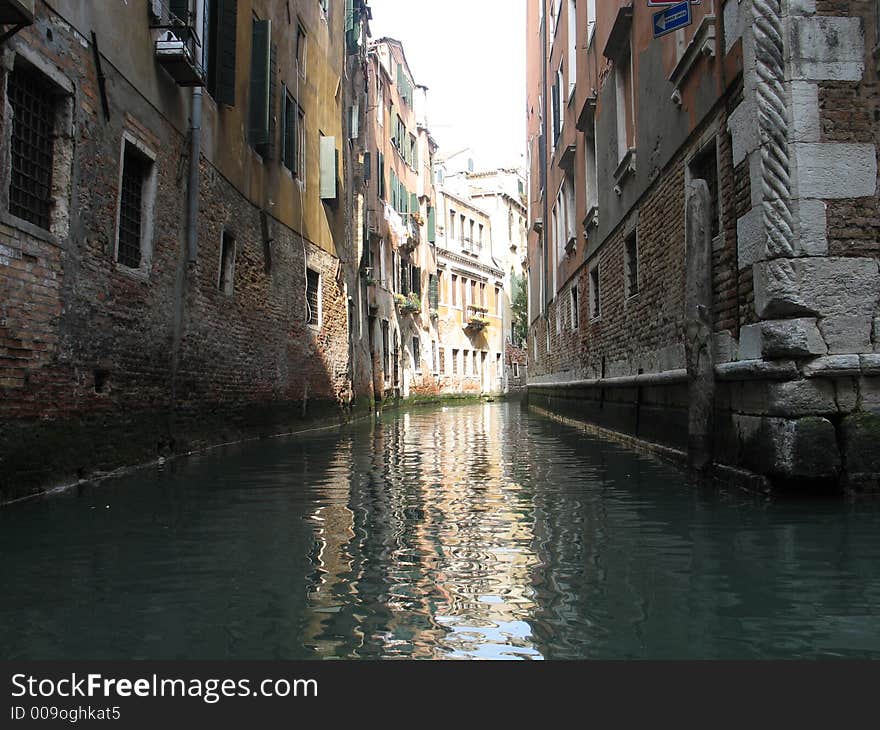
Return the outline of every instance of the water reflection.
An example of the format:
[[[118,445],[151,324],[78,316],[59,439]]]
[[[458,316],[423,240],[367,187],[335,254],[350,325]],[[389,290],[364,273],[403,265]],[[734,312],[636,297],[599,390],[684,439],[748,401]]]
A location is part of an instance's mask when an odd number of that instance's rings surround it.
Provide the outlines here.
[[[0,654],[5,658],[203,657],[208,658],[464,658],[791,657],[843,656],[880,657],[880,515],[875,505],[828,502],[772,503],[746,496],[693,489],[672,468],[521,411],[514,403],[407,412],[346,430],[227,448],[77,492],[0,511]]]

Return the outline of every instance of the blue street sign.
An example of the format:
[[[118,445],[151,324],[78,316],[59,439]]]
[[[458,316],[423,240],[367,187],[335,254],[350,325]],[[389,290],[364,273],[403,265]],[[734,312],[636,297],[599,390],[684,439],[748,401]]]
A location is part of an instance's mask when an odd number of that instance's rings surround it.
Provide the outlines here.
[[[692,18],[690,2],[686,0],[685,1],[669,7],[653,15],[653,28],[654,38],[656,38],[681,28],[688,26],[692,23]]]

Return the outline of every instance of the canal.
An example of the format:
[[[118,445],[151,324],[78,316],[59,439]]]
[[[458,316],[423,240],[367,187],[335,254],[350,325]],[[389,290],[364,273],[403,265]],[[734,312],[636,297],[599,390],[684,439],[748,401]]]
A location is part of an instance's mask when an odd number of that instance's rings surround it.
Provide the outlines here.
[[[226,447],[0,511],[0,657],[5,658],[524,658],[695,658],[880,657],[880,510],[875,503],[834,500],[780,501],[688,485],[679,470],[532,414],[512,402],[413,410],[335,430]]]

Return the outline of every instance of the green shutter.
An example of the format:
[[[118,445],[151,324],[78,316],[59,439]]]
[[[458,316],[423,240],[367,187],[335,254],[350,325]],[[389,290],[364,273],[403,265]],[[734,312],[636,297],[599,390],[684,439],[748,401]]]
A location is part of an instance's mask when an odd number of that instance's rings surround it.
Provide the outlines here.
[[[419,212],[419,208],[418,197],[415,192],[410,195],[410,212],[413,213]]]
[[[189,0],[170,0],[169,7],[171,14],[184,23],[188,23],[189,17]]]
[[[413,144],[413,167],[417,170],[419,166],[418,143],[418,138],[416,137]]]
[[[378,190],[380,199],[385,199],[386,193],[385,179],[384,158],[383,153],[378,153],[378,167],[377,171],[378,175]]]
[[[337,151],[335,137],[331,136],[321,136],[320,141],[320,195],[322,200],[337,199]]]
[[[237,0],[216,0],[219,23],[218,46],[216,50],[217,68],[216,102],[231,106],[235,104],[237,22]]]
[[[282,85],[283,95],[282,134],[282,160],[285,166],[292,172],[297,172],[295,161],[296,155],[296,104],[289,98],[286,87]]]
[[[429,280],[429,305],[431,309],[437,310],[439,305],[439,283],[437,275],[431,274]]]
[[[249,128],[248,139],[252,145],[266,145],[269,141],[269,126],[270,96],[269,92],[271,20],[253,20],[252,32],[251,75],[250,81],[249,104]]]
[[[429,243],[435,243],[436,239],[436,216],[434,207],[429,206],[427,210],[427,237]]]

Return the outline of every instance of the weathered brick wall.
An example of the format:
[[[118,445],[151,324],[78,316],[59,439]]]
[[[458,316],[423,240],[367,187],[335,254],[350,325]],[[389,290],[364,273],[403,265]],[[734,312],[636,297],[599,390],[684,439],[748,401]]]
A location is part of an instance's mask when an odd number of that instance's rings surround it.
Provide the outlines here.
[[[275,433],[293,429],[300,420],[326,415],[338,417],[349,398],[346,300],[337,270],[338,260],[270,217],[271,270],[267,273],[259,210],[202,158],[198,258],[192,265],[184,262],[187,137],[150,104],[110,64],[105,65],[111,107],[110,120],[103,120],[91,52],[70,27],[41,15],[35,25],[21,32],[9,46],[24,44],[58,68],[73,84],[75,117],[68,236],[40,236],[6,216],[0,230],[0,498],[14,497],[48,484],[247,434]],[[121,149],[123,132],[155,152],[157,176],[152,264],[144,276],[120,269],[114,260]],[[321,274],[323,321],[319,330],[305,324],[305,260]],[[233,295],[218,288],[222,230],[235,235],[236,255]],[[8,130],[8,106],[0,104],[0,129]],[[8,63],[0,72],[0,90],[5,91]]]
[[[661,371],[683,367],[683,338],[685,283],[685,165],[695,148],[695,142],[683,147],[636,206],[639,292],[627,297],[625,259],[626,221],[611,234],[593,258],[583,264],[550,305],[548,317],[537,321],[530,332],[529,355],[534,356],[534,339],[537,335],[537,361],[532,357],[529,374],[533,378],[552,373],[561,379],[609,377]],[[722,235],[713,250],[714,331],[738,337],[738,327],[750,310],[749,298],[737,265],[736,210],[749,195],[748,170],[734,172],[725,112],[722,108],[713,119],[717,130]],[[600,316],[590,318],[590,271],[598,263],[601,297]],[[570,314],[569,287],[577,282],[578,326],[573,329]],[[550,329],[549,352],[545,340],[548,325]],[[700,139],[703,130],[697,130],[692,139]],[[561,317],[557,326],[557,309]]]

